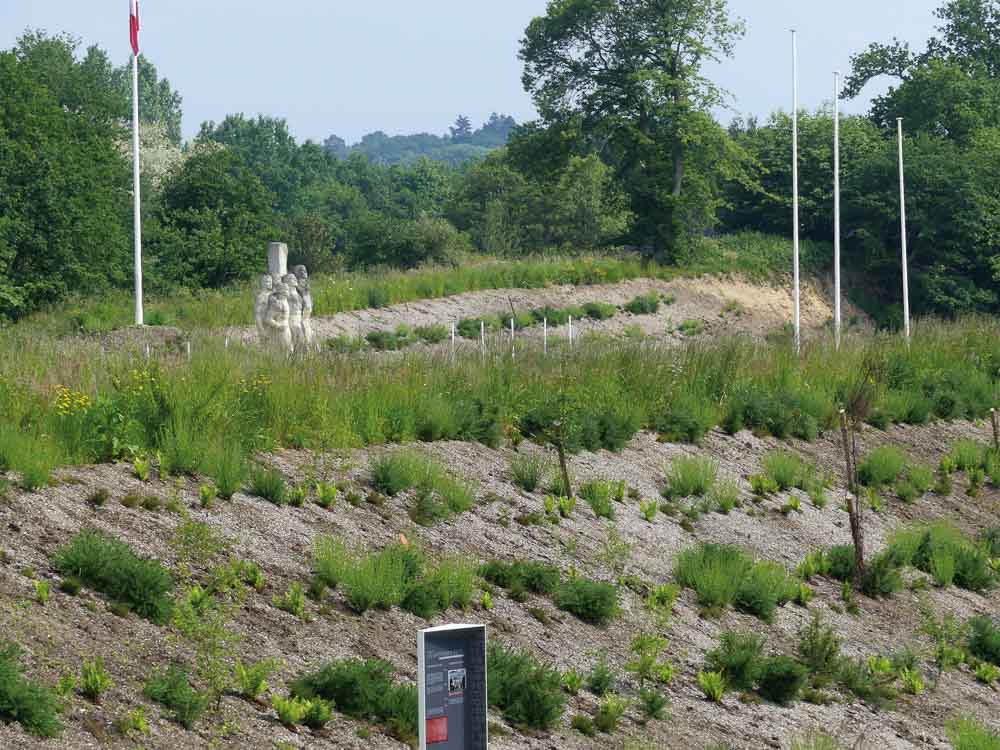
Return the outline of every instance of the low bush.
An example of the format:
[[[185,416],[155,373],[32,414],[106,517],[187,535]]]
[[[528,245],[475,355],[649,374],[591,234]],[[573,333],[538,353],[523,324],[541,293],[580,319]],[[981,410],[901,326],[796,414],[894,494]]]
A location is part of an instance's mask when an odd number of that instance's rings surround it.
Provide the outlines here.
[[[795,700],[804,686],[808,677],[808,670],[804,665],[787,656],[774,656],[762,662],[757,678],[757,691],[766,699],[781,705],[787,705]]]
[[[492,561],[480,566],[478,574],[489,582],[513,592],[520,591],[529,591],[536,594],[547,595],[554,593],[559,585],[561,576],[559,570],[553,566],[539,562],[529,561],[524,562],[520,561],[510,564],[499,561]]]
[[[597,712],[594,717],[594,725],[600,731],[607,734],[613,733],[617,730],[619,721],[624,714],[628,706],[628,702],[624,699],[615,695],[608,695],[601,702]]]
[[[1000,667],[1000,629],[986,616],[977,616],[970,619],[969,624],[969,651],[979,659]]]
[[[718,462],[708,458],[695,456],[679,458],[673,461],[666,473],[666,486],[663,495],[669,499],[678,499],[686,497],[701,497],[706,495],[712,488],[716,481],[718,473]]]
[[[272,659],[264,659],[249,665],[244,665],[242,661],[237,661],[234,668],[234,674],[236,686],[240,695],[249,699],[255,699],[268,689],[267,679],[278,668],[278,663]]]
[[[341,540],[320,536],[314,544],[313,567],[316,577],[325,585],[342,591],[352,609],[360,613],[373,609],[388,609],[397,605],[427,619],[452,606],[466,608],[471,603],[474,586],[474,569],[470,564],[457,560],[445,559],[429,567],[422,553],[412,546],[397,544],[372,553],[352,553]]]
[[[592,624],[603,625],[611,621],[618,611],[618,593],[616,587],[612,584],[576,577],[564,582],[556,592],[555,602],[560,609],[567,611],[584,621]]]
[[[588,318],[595,320],[606,320],[615,316],[618,311],[615,306],[607,303],[597,302],[591,302],[583,305],[583,311]]]
[[[548,472],[548,463],[543,457],[536,454],[522,455],[518,454],[511,459],[510,466],[514,484],[527,492],[534,492],[541,484],[542,480]]]
[[[660,303],[659,296],[654,292],[643,295],[639,295],[635,297],[624,306],[625,311],[634,315],[648,315],[657,313],[659,309]]]
[[[781,566],[767,561],[755,562],[737,547],[713,544],[703,544],[683,551],[678,555],[674,573],[680,584],[695,590],[699,601],[710,613],[733,604],[767,621],[772,617],[776,607],[793,599],[795,595],[795,584]]]
[[[488,699],[490,705],[499,709],[511,724],[546,731],[560,720],[565,709],[566,696],[562,690],[560,676],[557,671],[541,664],[530,653],[513,651],[498,643],[490,642],[488,649]]]
[[[267,500],[275,505],[282,506],[288,502],[288,489],[283,476],[278,469],[255,465],[250,471],[250,492],[254,495]]]
[[[840,641],[832,627],[825,626],[819,614],[815,614],[810,622],[800,629],[797,650],[799,656],[812,674],[814,685],[821,685],[835,676],[840,660]]]
[[[126,543],[108,538],[95,531],[83,530],[69,544],[58,551],[54,558],[54,565],[61,574],[78,579],[88,586],[105,594],[115,601],[126,605],[133,611],[157,624],[162,624],[168,621],[172,608],[173,579],[168,571],[156,560],[139,558]]]
[[[586,737],[595,737],[598,732],[591,717],[585,714],[575,714],[571,720],[571,727]]]
[[[839,684],[862,700],[876,708],[883,707],[896,698],[896,692],[892,684],[895,676],[891,673],[880,674],[872,671],[869,664],[864,659],[841,659],[837,672],[837,680]]]
[[[960,531],[949,524],[940,522],[924,526],[909,527],[898,531],[890,537],[887,554],[897,566],[911,565],[934,576],[939,585],[945,586],[953,583],[962,588],[979,592],[992,588],[996,582],[996,575],[990,566],[989,555],[983,545],[968,538]]]
[[[849,581],[853,580],[856,568],[856,559],[854,545],[836,545],[825,552],[825,569],[829,576],[839,581]]]
[[[964,439],[956,442],[952,447],[948,455],[955,470],[967,472],[974,469],[979,469],[985,466],[987,455],[987,448],[983,443],[972,440]]]
[[[862,461],[857,470],[859,481],[864,485],[878,489],[882,487],[891,485],[902,475],[907,463],[907,458],[903,452],[894,446],[882,446],[874,450]]]
[[[752,689],[763,658],[764,638],[755,634],[726,631],[720,637],[719,646],[706,654],[706,664],[709,670],[720,674],[724,677],[726,684],[740,690]]]
[[[592,509],[596,516],[612,520],[616,517],[612,499],[614,487],[612,482],[595,480],[583,484],[579,490],[579,495]]]
[[[473,489],[471,485],[451,477],[440,463],[416,451],[403,450],[375,459],[371,468],[373,488],[392,497],[411,488],[416,490],[416,503],[411,515],[414,521],[422,525],[429,525],[466,511],[474,505]]]
[[[664,718],[666,709],[669,703],[668,698],[661,692],[652,688],[641,687],[639,693],[639,705],[646,720],[658,720]]]
[[[765,473],[782,492],[792,488],[798,487],[804,482],[806,470],[806,464],[799,455],[787,450],[774,450],[765,455],[762,462]]]
[[[417,733],[418,712],[416,688],[409,685],[396,685],[393,680],[393,667],[387,662],[375,659],[363,660],[349,659],[329,662],[316,672],[304,676],[291,683],[292,696],[305,700],[323,699],[348,716],[357,719],[384,723],[393,735],[404,742],[415,741]]]
[[[608,662],[606,656],[602,656],[594,665],[587,677],[587,689],[595,695],[601,698],[612,690],[614,682],[614,675]]]
[[[414,330],[415,335],[424,342],[430,344],[436,344],[446,340],[450,336],[450,331],[446,326],[438,324],[433,325],[417,327]]]
[[[102,695],[114,685],[104,666],[104,662],[100,656],[93,660],[84,660],[81,668],[80,685],[81,694],[95,702],[99,702]]]
[[[170,666],[167,670],[154,672],[145,683],[143,693],[147,698],[165,706],[172,711],[175,719],[187,729],[191,729],[208,708],[211,698],[209,694],[194,690],[190,685],[186,670],[177,666]]]
[[[717,481],[708,495],[711,504],[714,510],[724,515],[729,514],[733,509],[739,505],[739,487],[736,481],[731,479],[725,479],[727,480]]]
[[[957,717],[947,723],[947,733],[954,750],[1000,750],[1000,735],[972,717]]]
[[[716,703],[721,703],[725,694],[727,685],[724,675],[720,672],[707,671],[699,671],[697,678],[699,686],[706,698]]]
[[[51,738],[58,736],[62,730],[62,724],[59,718],[61,704],[55,692],[25,677],[18,662],[20,654],[18,647],[12,644],[0,644],[0,720],[19,723],[25,731],[38,737]]]

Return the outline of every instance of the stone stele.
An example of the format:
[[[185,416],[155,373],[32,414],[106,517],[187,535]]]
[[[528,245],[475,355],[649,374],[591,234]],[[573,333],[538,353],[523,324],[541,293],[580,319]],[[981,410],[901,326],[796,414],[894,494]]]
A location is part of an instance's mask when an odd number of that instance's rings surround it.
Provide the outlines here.
[[[276,282],[280,282],[288,273],[287,265],[288,251],[287,243],[271,242],[268,248],[268,272]]]

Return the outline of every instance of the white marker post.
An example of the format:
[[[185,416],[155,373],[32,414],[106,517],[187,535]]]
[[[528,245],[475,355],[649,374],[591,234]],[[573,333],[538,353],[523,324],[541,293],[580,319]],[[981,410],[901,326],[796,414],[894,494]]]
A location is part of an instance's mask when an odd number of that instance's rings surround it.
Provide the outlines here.
[[[797,354],[801,351],[800,277],[799,262],[800,245],[799,230],[799,195],[798,172],[798,71],[797,32],[793,28],[792,33],[793,55],[793,111],[792,115],[793,123],[793,163],[792,167],[793,183],[793,268],[794,290],[794,340],[795,350]]]
[[[900,198],[901,244],[902,280],[903,285],[904,331],[907,342],[909,342],[911,333],[910,326],[910,310],[909,301],[908,278],[907,232],[906,221],[905,188],[905,177],[903,153],[903,135],[902,118],[897,118],[899,171]]]
[[[481,319],[481,351],[483,360],[485,361],[486,355],[486,349],[485,326],[485,322]]]
[[[547,340],[548,336],[547,323],[547,317],[543,317],[543,354],[547,354]]]
[[[573,346],[573,320],[571,314],[568,318],[568,331],[569,345],[571,349]]]
[[[453,321],[451,324],[450,336],[451,344],[451,357],[453,361],[455,359],[456,351],[456,326]]]
[[[834,320],[835,346],[838,351],[841,344],[842,313],[841,306],[841,261],[840,257],[841,249],[840,200],[840,137],[839,104],[840,71],[835,71],[834,76],[835,83],[834,100],[834,243]]]
[[[512,346],[511,356],[513,361],[515,358],[515,321],[513,316],[510,321],[511,342]]]

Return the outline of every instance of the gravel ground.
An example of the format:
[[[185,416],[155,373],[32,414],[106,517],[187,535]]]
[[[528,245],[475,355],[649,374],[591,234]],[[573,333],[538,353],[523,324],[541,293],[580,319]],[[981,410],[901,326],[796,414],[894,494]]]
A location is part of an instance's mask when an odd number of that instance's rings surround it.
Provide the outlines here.
[[[140,694],[151,668],[192,655],[171,631],[136,618],[112,616],[104,598],[86,589],[78,598],[59,593],[50,555],[83,527],[96,528],[126,540],[140,552],[173,563],[177,560],[168,542],[181,519],[175,513],[125,509],[118,500],[129,491],[178,498],[191,517],[209,523],[232,542],[235,553],[261,564],[268,582],[263,593],[251,593],[232,625],[243,660],[277,657],[283,664],[270,682],[274,688],[332,658],[373,655],[393,662],[403,680],[416,679],[415,633],[429,623],[399,610],[353,615],[336,593],[323,606],[307,601],[308,623],[272,607],[271,598],[309,576],[309,552],[317,534],[338,534],[357,547],[378,548],[405,534],[431,552],[482,560],[493,558],[542,560],[598,578],[611,579],[604,551],[611,522],[595,517],[584,503],[560,525],[522,526],[510,519],[542,506],[543,493],[527,494],[512,486],[509,465],[514,450],[461,443],[441,443],[419,447],[444,461],[456,475],[477,479],[477,506],[460,517],[431,528],[415,528],[406,513],[411,497],[392,498],[380,507],[339,502],[334,509],[278,507],[242,493],[206,512],[197,505],[197,481],[140,483],[124,465],[63,470],[59,485],[34,493],[13,492],[0,507],[0,545],[7,553],[0,567],[0,629],[25,650],[24,661],[31,676],[53,684],[63,672],[78,671],[81,659],[102,655],[115,683],[99,706],[74,696],[65,714],[66,732],[57,740],[41,741],[25,735],[17,725],[0,725],[1,748],[347,748],[401,747],[376,730],[366,739],[358,738],[360,724],[338,715],[324,733],[293,733],[279,725],[272,710],[228,695],[217,714],[188,733]],[[631,707],[617,735],[586,739],[568,727],[572,714],[596,709],[596,699],[585,693],[571,700],[563,724],[544,736],[515,732],[496,713],[492,748],[705,748],[722,741],[734,748],[788,748],[790,736],[818,727],[838,734],[848,744],[888,750],[947,747],[943,723],[958,710],[1000,727],[998,694],[975,681],[966,667],[946,674],[936,690],[900,700],[892,710],[876,712],[861,703],[844,700],[824,707],[799,702],[788,708],[742,701],[731,693],[719,707],[702,699],[695,677],[722,630],[751,629],[767,636],[769,652],[793,652],[797,631],[816,610],[836,626],[848,655],[885,654],[909,642],[919,643],[920,599],[926,597],[939,613],[1000,615],[997,593],[981,596],[956,589],[905,590],[884,601],[859,597],[858,617],[839,611],[840,585],[819,581],[810,611],[790,605],[781,608],[771,625],[731,610],[715,620],[702,619],[690,591],[682,593],[665,633],[677,674],[668,689],[670,719],[642,724],[637,707]],[[658,497],[665,464],[680,454],[714,455],[723,473],[738,479],[745,503],[729,515],[708,514],[686,531],[677,519],[660,514],[652,524],[642,519],[635,499],[617,507],[616,531],[632,548],[625,572],[652,584],[669,581],[675,553],[697,540],[737,543],[759,556],[794,566],[807,551],[850,540],[842,487],[834,488],[823,511],[802,497],[803,513],[779,514],[785,496],[754,504],[746,477],[760,470],[761,457],[779,442],[745,432],[731,437],[714,431],[700,447],[659,443],[651,434],[638,434],[621,453],[585,453],[571,459],[576,482],[598,477],[624,480],[644,498]],[[538,597],[521,605],[500,594],[492,611],[450,612],[433,620],[487,622],[491,638],[529,649],[556,667],[586,670],[606,652],[624,693],[634,695],[638,686],[623,672],[632,635],[657,628],[637,595],[623,589],[620,617],[604,629],[585,624]],[[888,499],[881,514],[868,514],[868,544],[878,548],[893,529],[910,522],[946,517],[969,531],[1000,524],[1000,498],[993,489],[968,499],[957,480],[953,497],[925,496],[909,506]],[[324,456],[297,450],[266,457],[291,480],[316,475],[366,488],[369,460],[387,448]],[[892,442],[931,464],[959,437],[988,438],[986,427],[967,422],[865,432],[864,447]],[[836,476],[841,448],[831,434],[811,443],[785,443]],[[129,740],[115,728],[115,720],[136,705],[145,705],[152,734]],[[52,598],[45,607],[35,603],[31,574],[52,583]],[[106,506],[94,509],[85,501],[96,487],[112,494]],[[528,612],[539,607],[551,620],[545,625]],[[521,452],[542,450],[524,443]]]

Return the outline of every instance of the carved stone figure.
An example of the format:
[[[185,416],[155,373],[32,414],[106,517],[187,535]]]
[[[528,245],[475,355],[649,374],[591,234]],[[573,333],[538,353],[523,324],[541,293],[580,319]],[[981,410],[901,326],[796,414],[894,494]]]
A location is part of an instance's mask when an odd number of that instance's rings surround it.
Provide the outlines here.
[[[298,289],[302,302],[302,328],[304,340],[307,348],[311,350],[314,348],[315,338],[311,323],[311,319],[313,314],[313,300],[311,292],[308,272],[305,265],[298,265],[293,268],[293,272],[298,280]]]
[[[287,292],[289,311],[289,325],[292,342],[293,350],[300,353],[305,351],[306,347],[305,337],[303,332],[302,313],[303,308],[302,299],[299,293],[297,277],[293,274],[287,274],[282,280]]]
[[[263,342],[266,340],[267,332],[265,328],[265,319],[267,311],[269,297],[273,291],[274,286],[272,276],[265,274],[260,277],[260,289],[256,297],[255,304],[255,320],[259,340]]]
[[[293,341],[290,326],[290,306],[287,286],[279,282],[275,287],[274,292],[269,296],[265,322],[268,333],[267,340],[270,346],[292,353],[293,349]]]

